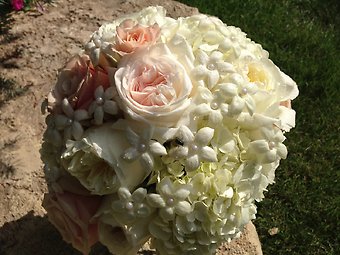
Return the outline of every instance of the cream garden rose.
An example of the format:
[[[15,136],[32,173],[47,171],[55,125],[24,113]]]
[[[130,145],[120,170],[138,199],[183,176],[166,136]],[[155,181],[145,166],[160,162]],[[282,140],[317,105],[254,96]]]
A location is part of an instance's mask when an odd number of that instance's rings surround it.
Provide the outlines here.
[[[114,80],[110,83],[114,83],[118,93],[118,98],[116,99],[128,117],[137,120],[141,120],[156,126],[166,126],[168,127],[175,126],[191,102],[191,93],[193,86],[189,76],[185,68],[171,53],[168,47],[164,44],[157,44],[148,48],[139,50],[133,54],[125,56],[120,62],[117,70],[114,74]]]
[[[298,89],[296,84],[290,77],[285,74],[268,58],[263,58],[257,59],[250,57],[237,61],[235,65],[240,69],[240,74],[237,74],[232,77],[231,82],[236,84],[239,88],[239,98],[245,98],[251,95],[252,105],[252,112],[272,117],[279,119],[275,124],[283,130],[288,131],[295,126],[295,111],[290,106],[290,102],[298,96]]]
[[[78,179],[82,185],[88,189],[93,194],[101,195],[114,193],[121,186],[132,189],[142,182],[149,173],[147,169],[144,169],[142,165],[137,161],[130,163],[122,159],[121,154],[130,146],[125,136],[124,132],[120,130],[116,130],[108,125],[104,125],[98,128],[90,129],[84,134],[84,138],[79,141],[70,141],[66,146],[67,148],[61,157],[63,166],[70,174]]]
[[[256,84],[258,88],[259,94],[265,93],[271,96],[270,100],[266,100],[261,102],[263,104],[269,105],[273,102],[280,102],[293,99],[297,96],[298,92],[297,87],[294,81],[287,76],[269,59],[262,58],[259,60],[253,60],[246,64],[245,72],[249,82]],[[256,99],[257,94],[253,95]]]

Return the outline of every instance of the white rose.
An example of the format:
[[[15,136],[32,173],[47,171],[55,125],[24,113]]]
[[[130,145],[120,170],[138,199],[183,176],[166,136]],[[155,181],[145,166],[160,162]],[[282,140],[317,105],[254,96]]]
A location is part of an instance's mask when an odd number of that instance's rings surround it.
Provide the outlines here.
[[[254,59],[243,62],[240,62],[243,67],[243,72],[245,75],[245,82],[256,85],[256,90],[252,97],[256,104],[255,113],[267,115],[266,116],[279,119],[279,123],[275,123],[283,130],[288,131],[295,126],[295,111],[290,106],[286,108],[285,104],[290,104],[290,100],[295,99],[299,93],[297,85],[290,77],[285,74],[270,60],[266,58],[263,58],[259,60]]]
[[[176,126],[183,113],[191,103],[191,94],[193,86],[185,68],[176,58],[165,44],[157,44],[148,48],[142,49],[132,54],[124,56],[119,64],[118,68],[111,83],[115,83],[117,91],[117,100],[124,112],[132,119],[144,121],[152,125],[171,127]],[[109,76],[112,79],[113,74]]]
[[[104,125],[97,128],[89,129],[85,132],[83,140],[77,141],[69,141],[66,146],[67,148],[62,157],[62,163],[64,167],[68,172],[79,180],[81,184],[89,190],[93,194],[101,195],[114,193],[121,187],[126,187],[130,190],[141,184],[149,173],[147,169],[143,168],[141,164],[137,161],[129,163],[122,159],[121,155],[130,145],[126,139],[124,131],[115,129],[108,125]]]

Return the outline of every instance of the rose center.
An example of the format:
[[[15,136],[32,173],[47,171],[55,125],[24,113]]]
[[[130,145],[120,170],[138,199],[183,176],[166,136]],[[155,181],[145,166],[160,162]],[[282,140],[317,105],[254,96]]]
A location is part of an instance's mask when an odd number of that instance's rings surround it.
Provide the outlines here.
[[[142,105],[147,106],[162,106],[170,103],[176,96],[176,92],[174,88],[169,84],[168,77],[159,70],[154,66],[145,67],[139,75],[132,79],[131,95],[132,99]]]
[[[263,89],[267,91],[271,90],[272,88],[266,73],[265,70],[258,67],[254,65],[249,65],[248,77],[250,82],[253,82],[258,84]]]
[[[140,40],[141,35],[135,32],[136,33],[128,34],[127,37],[127,41],[136,41],[136,42]]]

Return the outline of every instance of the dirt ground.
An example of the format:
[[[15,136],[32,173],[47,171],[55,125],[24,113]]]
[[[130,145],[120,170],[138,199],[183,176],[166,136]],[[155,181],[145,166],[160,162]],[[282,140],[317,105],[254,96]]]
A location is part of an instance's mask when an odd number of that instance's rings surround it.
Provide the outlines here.
[[[0,32],[0,75],[8,79],[13,79],[18,86],[28,88],[27,92],[22,96],[8,102],[0,108],[0,255],[41,255],[45,254],[58,255],[66,254],[71,255],[80,254],[63,241],[58,233],[48,221],[44,210],[41,205],[43,193],[47,190],[42,169],[39,153],[42,135],[45,127],[44,118],[40,111],[40,105],[44,97],[55,83],[57,71],[70,56],[78,52],[89,37],[100,25],[111,20],[122,14],[137,11],[144,7],[151,5],[163,5],[171,17],[185,16],[197,13],[197,9],[172,1],[152,0],[136,0],[132,1],[108,0],[97,1],[89,0],[80,1],[70,0],[58,0],[43,14],[36,12],[22,12],[11,14],[10,28],[6,33]],[[250,224],[242,237],[228,245],[221,246],[217,254],[262,254],[255,228]],[[92,254],[109,254],[104,247],[98,245],[93,250]],[[139,254],[154,254],[154,252],[144,250]]]

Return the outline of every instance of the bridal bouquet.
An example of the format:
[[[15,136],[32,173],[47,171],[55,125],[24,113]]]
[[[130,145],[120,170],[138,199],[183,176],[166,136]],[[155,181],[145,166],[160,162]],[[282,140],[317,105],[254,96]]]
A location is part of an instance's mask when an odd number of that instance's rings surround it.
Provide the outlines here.
[[[267,186],[274,182],[274,172],[280,161],[287,156],[284,133],[289,131],[295,124],[295,112],[289,104],[298,94],[297,84],[279,69],[268,57],[268,52],[248,38],[239,28],[225,25],[217,18],[204,15],[175,19],[166,16],[163,7],[149,7],[138,13],[129,15],[102,26],[94,33],[82,52],[70,59],[59,73],[57,82],[42,106],[50,113],[46,118],[47,126],[41,152],[50,193],[45,194],[43,204],[50,220],[60,232],[64,239],[84,254],[88,254],[92,245],[99,241],[113,253],[118,255],[135,254],[148,239],[159,254],[213,254],[218,245],[239,236],[245,224],[255,218],[256,210],[255,201],[261,201]]]

